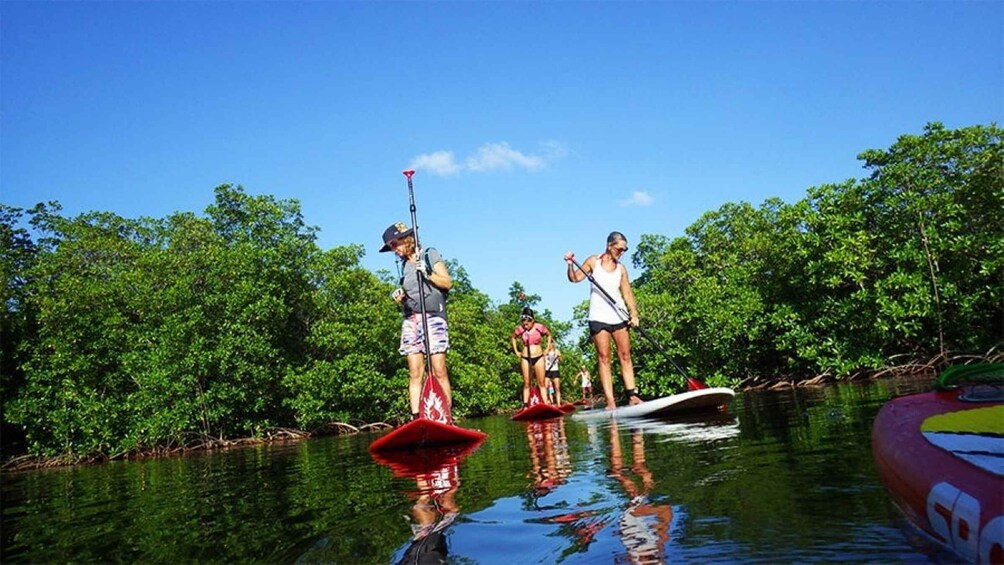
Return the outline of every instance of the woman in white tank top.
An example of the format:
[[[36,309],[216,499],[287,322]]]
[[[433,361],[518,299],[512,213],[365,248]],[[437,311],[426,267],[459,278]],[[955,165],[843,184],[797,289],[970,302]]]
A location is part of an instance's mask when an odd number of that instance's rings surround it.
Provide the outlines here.
[[[588,315],[590,334],[596,348],[598,365],[598,372],[607,403],[606,410],[613,410],[616,406],[613,391],[611,371],[611,338],[616,345],[626,395],[631,405],[641,402],[636,390],[630,347],[630,337],[628,326],[637,327],[639,323],[635,300],[626,269],[620,260],[628,249],[626,237],[619,232],[612,232],[608,235],[606,252],[588,257],[582,264],[582,270],[578,270],[573,263],[574,255],[570,250],[564,255],[568,266],[567,276],[569,281],[577,283],[587,278],[587,273],[591,274],[595,282],[613,299],[613,303],[591,284],[590,304]]]
[[[600,268],[593,267],[591,272],[596,283],[611,297],[615,298],[615,303],[611,304],[610,300],[594,285],[590,285],[588,320],[610,325],[616,325],[623,324],[627,321],[627,317],[621,313],[628,312],[620,288],[621,281],[625,274],[624,266],[614,259],[606,262],[612,264],[613,270],[609,272],[603,262],[603,257],[610,257],[605,253],[600,255]],[[589,269],[584,263],[583,268]]]

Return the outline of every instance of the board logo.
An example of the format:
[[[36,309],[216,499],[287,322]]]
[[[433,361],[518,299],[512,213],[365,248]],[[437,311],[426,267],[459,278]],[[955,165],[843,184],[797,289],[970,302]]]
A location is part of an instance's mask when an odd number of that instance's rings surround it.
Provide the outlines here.
[[[1004,559],[1004,516],[993,517],[980,529],[981,506],[976,498],[947,482],[940,482],[930,489],[927,499],[927,517],[933,532],[947,545],[964,558],[972,562],[985,563],[997,563]]]
[[[442,397],[434,393],[426,396],[423,400],[422,405],[424,417],[430,420],[442,423],[448,423],[445,407]]]
[[[435,422],[452,425],[452,417],[451,410],[445,399],[445,394],[434,375],[430,375],[424,380],[420,402],[420,409],[422,417]]]
[[[528,403],[528,407],[536,406],[536,405],[544,403],[537,387],[531,385],[531,388]]]

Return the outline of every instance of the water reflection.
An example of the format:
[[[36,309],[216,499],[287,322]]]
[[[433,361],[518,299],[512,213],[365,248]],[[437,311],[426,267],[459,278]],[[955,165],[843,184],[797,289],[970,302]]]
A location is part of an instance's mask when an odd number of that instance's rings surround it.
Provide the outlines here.
[[[629,563],[659,563],[665,561],[674,518],[673,506],[656,489],[656,477],[648,463],[651,447],[646,445],[647,440],[663,438],[680,438],[709,440],[712,436],[725,437],[724,429],[737,431],[736,419],[729,417],[722,423],[684,423],[660,421],[634,421],[619,424],[616,420],[587,426],[585,431],[592,454],[583,454],[587,466],[599,465],[595,472],[570,474],[574,466],[560,464],[567,445],[563,421],[541,423],[527,429],[531,450],[532,475],[535,479],[534,493],[555,487],[551,506],[536,504],[533,509],[545,511],[545,516],[527,521],[557,527],[557,532],[546,537],[564,540],[560,547],[540,548],[541,552],[557,560],[598,559]]]
[[[425,453],[424,460],[376,462],[366,450],[373,438],[364,434],[193,455],[0,476],[2,528],[0,563],[139,562],[396,563],[417,554],[456,563],[595,563],[664,561],[690,563],[729,562],[922,562],[941,557],[913,534],[876,476],[870,445],[871,421],[890,396],[911,392],[898,383],[881,381],[821,389],[743,394],[733,406],[736,417],[697,422],[610,420],[586,424],[566,419],[522,424],[500,415],[471,422],[490,436],[474,453],[444,466]]]
[[[715,442],[736,437],[740,434],[739,422],[735,415],[725,412],[698,416],[687,419],[674,418],[670,420],[660,419],[641,419],[631,421],[629,425],[634,430],[639,430],[653,437],[654,440],[661,442],[668,441],[692,444]]]
[[[668,504],[656,502],[650,495],[655,484],[653,476],[646,463],[645,446],[645,434],[641,428],[632,429],[630,436],[630,446],[631,460],[629,464],[625,463],[617,421],[612,419],[610,426],[610,475],[619,482],[628,498],[628,503],[619,517],[617,533],[627,552],[626,559],[632,563],[658,563],[664,560],[666,546],[670,539],[670,527],[673,517],[672,507]]]
[[[481,441],[467,446],[423,449],[405,452],[373,453],[373,459],[391,468],[395,476],[402,478],[414,478],[415,490],[406,490],[405,494],[414,500],[411,509],[411,539],[397,563],[405,564],[416,563],[446,563],[449,550],[447,531],[460,513],[460,508],[456,501],[456,495],[460,485],[459,474],[459,464],[482,443]]]
[[[533,485],[529,495],[533,508],[540,509],[539,499],[545,496],[557,487],[565,483],[565,479],[571,474],[572,470],[564,419],[555,419],[546,421],[534,421],[525,423],[531,464],[529,476]]]
[[[416,475],[417,495],[411,511],[413,522],[411,526],[413,535],[410,543],[399,563],[445,563],[448,552],[448,548],[445,531],[453,522],[460,511],[454,496],[460,484],[457,463],[439,468],[432,472]]]

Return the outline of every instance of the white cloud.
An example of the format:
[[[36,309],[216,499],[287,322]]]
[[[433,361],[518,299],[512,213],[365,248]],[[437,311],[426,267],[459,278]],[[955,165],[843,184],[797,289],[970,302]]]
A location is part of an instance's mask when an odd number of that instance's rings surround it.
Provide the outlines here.
[[[513,148],[506,142],[497,142],[484,144],[472,155],[463,160],[462,164],[456,160],[453,152],[443,150],[417,156],[411,160],[410,168],[428,171],[439,176],[449,176],[465,171],[480,173],[517,168],[532,171],[537,171],[545,168],[552,162],[565,156],[569,151],[558,142],[548,141],[541,144],[543,152],[539,155],[527,154]]]
[[[654,202],[654,198],[649,193],[642,191],[634,191],[629,199],[627,199],[620,202],[620,206],[624,207],[633,206],[646,206],[650,205]]]
[[[460,165],[456,162],[452,151],[439,151],[431,153],[420,155],[412,159],[409,167],[416,170],[420,169],[441,176],[449,176],[458,173],[461,169]]]
[[[524,154],[511,148],[508,143],[503,142],[499,143],[490,143],[482,146],[474,156],[468,158],[466,162],[469,170],[476,172],[486,172],[496,170],[508,170],[515,166],[529,170],[539,170],[545,166],[545,161],[542,157]]]

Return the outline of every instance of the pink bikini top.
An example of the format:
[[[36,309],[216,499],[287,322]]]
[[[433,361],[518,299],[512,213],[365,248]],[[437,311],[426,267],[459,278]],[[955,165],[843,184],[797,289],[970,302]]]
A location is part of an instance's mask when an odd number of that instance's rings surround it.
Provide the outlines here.
[[[533,327],[528,330],[522,325],[517,327],[514,333],[515,338],[522,336],[523,342],[528,345],[539,345],[542,340],[542,336],[548,334],[549,330],[542,323],[534,323]]]

